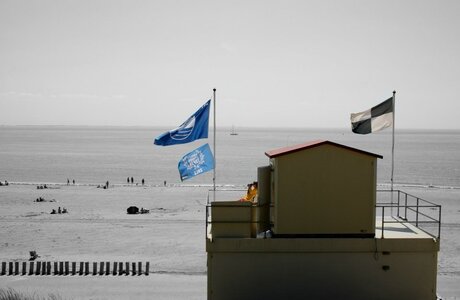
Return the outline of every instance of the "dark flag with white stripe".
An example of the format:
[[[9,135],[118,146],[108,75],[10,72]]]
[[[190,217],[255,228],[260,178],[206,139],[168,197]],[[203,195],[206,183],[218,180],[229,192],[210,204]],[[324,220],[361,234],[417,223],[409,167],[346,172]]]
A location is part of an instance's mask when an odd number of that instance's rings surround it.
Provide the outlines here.
[[[393,98],[389,98],[383,102],[365,111],[357,113],[352,113],[351,118],[352,132],[359,134],[366,134],[382,130],[393,125],[393,115],[394,111]]]

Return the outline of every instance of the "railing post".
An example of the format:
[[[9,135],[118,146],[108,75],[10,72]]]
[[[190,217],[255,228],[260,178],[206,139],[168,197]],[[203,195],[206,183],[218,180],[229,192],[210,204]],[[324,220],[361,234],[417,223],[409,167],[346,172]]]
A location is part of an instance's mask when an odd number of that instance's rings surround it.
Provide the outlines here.
[[[207,232],[208,223],[209,213],[208,209],[209,209],[208,205],[206,205],[206,211],[205,226],[205,239],[207,238],[208,230]],[[208,195],[208,204],[209,202],[209,193]]]
[[[405,193],[405,219],[407,222],[407,193]]]
[[[438,239],[440,239],[441,229],[441,206],[439,206],[439,216],[438,223],[439,221],[438,226]]]
[[[400,217],[400,210],[399,212],[400,208],[400,190],[398,190],[398,203],[397,212],[397,216]]]
[[[384,219],[385,215],[384,208],[386,207],[382,206],[382,236],[381,236],[383,240],[384,236]]]
[[[418,227],[419,211],[419,199],[417,196],[416,207],[416,227]]]

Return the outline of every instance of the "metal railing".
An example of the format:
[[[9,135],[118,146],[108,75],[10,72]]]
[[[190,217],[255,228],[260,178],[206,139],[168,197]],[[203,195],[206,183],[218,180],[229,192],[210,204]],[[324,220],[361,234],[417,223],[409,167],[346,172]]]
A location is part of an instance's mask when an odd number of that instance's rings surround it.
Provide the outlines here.
[[[382,239],[384,236],[385,224],[398,223],[405,223],[413,225],[433,237],[439,239],[441,235],[441,205],[436,204],[399,190],[377,190],[376,214],[381,216],[381,221]]]

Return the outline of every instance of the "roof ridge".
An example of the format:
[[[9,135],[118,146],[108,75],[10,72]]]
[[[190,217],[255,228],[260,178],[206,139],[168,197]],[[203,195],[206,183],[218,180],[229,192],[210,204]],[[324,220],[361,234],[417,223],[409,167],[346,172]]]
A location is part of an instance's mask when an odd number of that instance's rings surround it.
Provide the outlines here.
[[[272,150],[266,151],[264,154],[270,158],[276,157],[288,154],[306,149],[313,148],[325,144],[330,144],[339,147],[358,152],[363,154],[368,155],[374,156],[378,158],[384,158],[381,155],[373,153],[352,147],[327,140],[319,139],[300,144],[284,147]]]

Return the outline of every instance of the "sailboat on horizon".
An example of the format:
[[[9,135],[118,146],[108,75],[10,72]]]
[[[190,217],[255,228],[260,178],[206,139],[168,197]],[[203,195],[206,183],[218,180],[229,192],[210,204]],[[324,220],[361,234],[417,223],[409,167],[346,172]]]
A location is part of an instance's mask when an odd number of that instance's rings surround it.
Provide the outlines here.
[[[235,135],[239,135],[238,134],[235,130],[234,124],[233,126],[232,124],[232,129],[230,135],[237,136]]]

